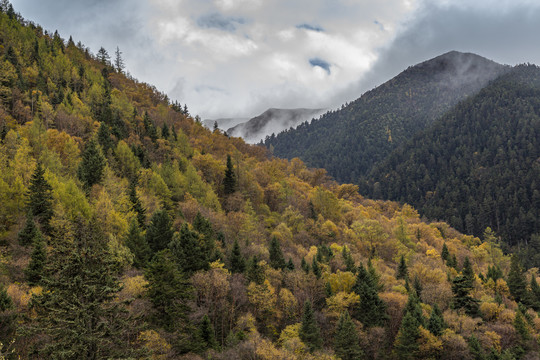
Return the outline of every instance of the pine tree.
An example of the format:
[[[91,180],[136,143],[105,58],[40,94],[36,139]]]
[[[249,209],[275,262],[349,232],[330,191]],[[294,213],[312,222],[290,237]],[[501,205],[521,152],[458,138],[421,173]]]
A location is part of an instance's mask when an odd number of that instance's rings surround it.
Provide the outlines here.
[[[473,360],[486,360],[486,356],[481,344],[477,337],[473,334],[468,340],[469,349],[471,353]]]
[[[508,281],[507,281],[510,292],[516,302],[522,302],[527,300],[527,294],[526,281],[524,273],[517,255],[512,255],[511,262],[510,270],[508,276]]]
[[[417,319],[411,314],[407,312],[404,316],[401,323],[400,329],[396,338],[394,349],[396,355],[399,360],[412,360],[417,358],[417,353],[419,347],[417,341],[419,337],[419,324]]]
[[[31,305],[37,316],[33,331],[48,336],[42,337],[43,342],[37,342],[39,358],[58,359],[79,359],[83,360],[125,357],[130,357],[132,346],[127,339],[137,333],[136,328],[127,323],[125,315],[126,311],[122,303],[113,301],[121,287],[116,276],[113,272],[114,264],[107,249],[107,244],[94,219],[88,225],[80,223],[75,224],[75,236],[69,239],[58,239],[42,280],[43,293],[33,296]]]
[[[361,263],[357,270],[357,275],[355,284],[353,287],[353,291],[360,296],[360,304],[355,307],[353,314],[354,318],[362,322],[366,327],[381,326],[383,327],[388,317],[386,313],[386,304],[382,301],[378,295],[378,285],[377,280],[372,277]]]
[[[244,272],[246,268],[246,264],[245,259],[243,256],[237,239],[234,240],[233,246],[230,253],[229,260],[229,268],[232,273],[242,273]]]
[[[302,257],[301,261],[301,265],[302,271],[303,269],[305,273],[308,274],[310,270],[310,266],[309,265],[306,261],[304,257]]]
[[[359,345],[358,333],[357,332],[355,326],[350,317],[348,311],[341,314],[339,319],[336,331],[334,346],[335,354],[343,360],[359,360],[364,358],[363,353]]]
[[[494,265],[492,266],[488,266],[487,277],[487,279],[493,279],[493,281],[495,281],[501,278],[503,278],[503,274],[502,271],[498,265]]]
[[[450,259],[449,252],[448,248],[447,247],[446,243],[444,243],[441,252],[441,256],[442,260],[447,261]]]
[[[479,316],[479,301],[470,296],[470,292],[472,291],[475,277],[473,269],[468,257],[466,257],[463,265],[462,274],[456,277],[452,282],[452,291],[454,294],[454,298],[451,305],[453,309],[464,309],[469,316]]]
[[[143,230],[146,226],[146,210],[143,206],[137,194],[136,189],[136,181],[131,181],[129,189],[129,197],[131,204],[131,210],[135,212],[137,217],[138,224]]]
[[[91,139],[86,145],[83,153],[81,162],[78,169],[78,176],[83,184],[84,188],[88,191],[94,184],[98,184],[102,180],[106,163],[105,159],[96,143],[95,139]]]
[[[13,339],[15,335],[15,331],[17,330],[17,324],[16,320],[18,315],[14,308],[14,305],[12,300],[3,284],[0,284],[0,339],[4,339],[2,341],[6,339]]]
[[[40,284],[47,258],[45,246],[45,242],[43,238],[40,233],[36,233],[36,235],[33,240],[33,244],[34,248],[31,254],[30,262],[24,272],[27,283],[32,286],[35,286]]]
[[[153,213],[146,232],[146,240],[149,246],[153,253],[156,253],[167,248],[173,237],[173,233],[171,221],[169,216],[166,210],[158,210]]]
[[[145,276],[148,280],[147,291],[147,295],[152,303],[155,312],[152,317],[153,321],[157,324],[163,326],[167,331],[172,332],[179,330],[185,331],[188,326],[188,315],[191,310],[187,302],[191,298],[192,290],[185,276],[179,269],[175,262],[170,250],[166,249],[157,253],[149,264]]]
[[[400,262],[398,266],[396,277],[398,279],[406,279],[404,278],[408,277],[408,268],[403,255],[402,255],[400,259]]]
[[[204,217],[199,211],[192,222],[193,229],[203,236],[203,250],[207,256],[207,260],[210,262],[216,260],[216,256],[215,239],[215,233],[213,229],[212,225],[209,220]]]
[[[136,219],[132,219],[125,240],[125,245],[129,248],[131,252],[134,256],[133,266],[139,269],[141,269],[145,267],[150,259],[151,251],[146,239],[142,234]]]
[[[246,277],[248,281],[253,282],[256,284],[260,285],[264,283],[265,277],[264,269],[260,266],[258,257],[255,254],[249,261],[247,266],[247,270]]]
[[[225,176],[223,181],[224,187],[224,194],[227,195],[234,193],[236,189],[236,178],[233,167],[231,157],[230,155],[227,155],[227,160],[226,165]]]
[[[169,128],[165,122],[162,127],[161,135],[163,139],[168,139],[170,135],[170,131]]]
[[[418,277],[419,276],[415,276],[413,282],[413,287],[415,292],[420,299],[421,295],[423,288]]]
[[[269,250],[269,256],[270,266],[271,266],[275,269],[284,269],[286,266],[285,260],[278,239],[274,236],[273,236],[270,243]]]
[[[199,352],[209,349],[217,349],[218,347],[217,341],[216,341],[214,329],[207,315],[205,314],[197,330],[196,336],[199,347]]]
[[[352,272],[354,275],[356,272],[356,266],[353,258],[352,257],[350,252],[346,246],[344,246],[342,252],[342,256],[346,267],[346,271]]]
[[[536,311],[540,310],[540,287],[536,279],[535,273],[531,275],[530,288],[530,299],[529,303]]]
[[[289,259],[286,266],[287,270],[293,271],[294,269],[295,271],[295,266],[293,262],[292,258],[289,257]]]
[[[42,167],[40,163],[38,163],[34,172],[30,180],[30,184],[28,193],[27,206],[32,215],[37,218],[46,233],[50,233],[50,220],[53,216],[52,201],[52,188],[44,177],[45,170]]]
[[[515,314],[514,323],[513,321],[514,328],[519,336],[520,338],[520,345],[524,346],[525,347],[527,342],[531,339],[530,333],[527,324],[524,318],[524,315],[521,309],[518,309]]]
[[[308,347],[310,352],[312,352],[321,348],[323,344],[323,341],[321,337],[319,328],[315,318],[313,310],[310,301],[305,301],[303,315],[301,326],[299,333],[300,338],[304,344]]]
[[[4,285],[0,283],[0,312],[4,312],[13,308],[13,302],[6,289]]]
[[[322,272],[316,257],[313,257],[311,268],[313,272],[317,279],[320,279],[322,275]]]
[[[117,71],[117,72],[121,73],[123,70],[125,66],[124,61],[121,55],[122,55],[122,53],[119,48],[118,45],[115,52],[115,67]]]
[[[425,319],[423,315],[423,311],[420,303],[420,299],[419,298],[415,292],[410,292],[408,300],[404,309],[404,315],[409,314],[415,318],[416,322],[420,325],[424,326],[425,324]]]
[[[442,313],[440,309],[437,304],[434,304],[430,315],[429,321],[427,325],[427,329],[434,335],[436,336],[440,336],[445,328],[446,327]]]
[[[97,60],[101,62],[104,65],[110,65],[110,57],[107,51],[104,47],[100,47],[97,54]]]
[[[207,270],[209,265],[209,256],[199,237],[197,232],[191,231],[186,223],[182,225],[182,226],[178,234],[174,236],[173,240],[170,242],[169,247],[182,271],[188,275],[200,270]]]
[[[101,146],[104,153],[107,154],[109,150],[113,148],[114,144],[112,139],[110,135],[109,127],[106,123],[102,122],[101,121],[98,131],[97,138],[98,142]]]
[[[34,239],[37,235],[40,232],[35,223],[31,212],[29,212],[26,219],[25,226],[19,231],[18,236],[18,241],[21,246],[26,246],[31,245]]]

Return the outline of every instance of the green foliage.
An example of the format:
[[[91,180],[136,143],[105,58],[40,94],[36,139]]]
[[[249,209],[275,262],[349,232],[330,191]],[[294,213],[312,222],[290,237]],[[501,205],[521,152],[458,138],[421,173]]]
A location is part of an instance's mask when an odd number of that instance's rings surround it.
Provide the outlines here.
[[[0,284],[0,312],[4,312],[13,308],[13,302],[11,298],[8,294],[4,285]]]
[[[499,266],[496,264],[492,266],[488,266],[487,277],[489,280],[490,278],[493,279],[495,281],[501,278],[503,278],[503,273]]]
[[[228,263],[229,263],[229,268],[232,273],[242,273],[244,272],[246,268],[246,264],[244,256],[242,255],[240,247],[237,239],[235,239],[232,248],[230,252]]]
[[[323,344],[323,340],[320,334],[320,330],[315,317],[314,312],[312,308],[311,302],[306,301],[304,305],[303,312],[301,327],[299,333],[300,339],[304,342],[311,352],[312,352],[321,348]]]
[[[103,177],[106,161],[97,145],[95,140],[91,139],[86,145],[83,153],[82,154],[82,160],[78,169],[78,177],[83,184],[83,186],[87,191],[94,185],[100,183]]]
[[[310,267],[308,263],[306,261],[304,257],[302,257],[301,261],[301,265],[302,271],[303,269],[306,274],[309,273],[310,269]]]
[[[28,193],[27,206],[32,215],[37,218],[43,227],[44,231],[48,233],[51,229],[49,224],[53,214],[52,205],[52,188],[51,186],[44,177],[45,171],[39,162],[38,163],[35,170],[31,178]]]
[[[33,240],[33,250],[31,254],[30,262],[24,272],[27,283],[32,286],[39,285],[44,272],[45,265],[47,260],[47,255],[45,245],[45,241],[40,233],[36,233],[36,234]]]
[[[463,265],[462,274],[453,279],[452,284],[452,290],[454,297],[452,304],[452,308],[457,309],[464,309],[469,316],[479,316],[479,300],[472,297],[470,293],[473,289],[475,275],[468,257],[466,257]]]
[[[258,285],[260,285],[264,283],[265,277],[264,269],[260,266],[258,257],[255,255],[250,258],[250,259],[247,266],[246,277],[248,281],[253,282]]]
[[[217,341],[216,341],[214,329],[206,313],[203,317],[201,322],[197,330],[196,337],[199,344],[199,352],[209,349],[217,349],[218,347]]]
[[[144,268],[148,262],[151,254],[151,250],[145,237],[141,232],[140,228],[136,219],[133,219],[130,223],[129,227],[128,232],[125,239],[125,244],[130,250],[134,257],[133,262],[133,266],[140,269]]]
[[[424,319],[422,308],[420,304],[420,300],[418,296],[415,292],[411,292],[404,310],[404,317],[407,313],[412,316],[418,324],[424,326],[425,322],[425,317]]]
[[[417,340],[419,337],[419,328],[420,324],[417,319],[413,314],[406,312],[402,320],[400,329],[396,338],[394,347],[397,358],[401,360],[412,360],[417,358],[418,346]]]
[[[525,302],[527,299],[527,285],[525,276],[518,257],[519,256],[513,255],[511,259],[511,265],[507,280],[508,286],[510,293],[516,302]]]
[[[19,231],[18,236],[18,241],[21,246],[26,246],[31,245],[38,234],[39,230],[36,225],[34,221],[33,216],[30,211],[27,215],[26,221],[24,227]]]
[[[276,237],[272,237],[269,248],[269,254],[270,266],[271,266],[276,269],[284,269],[286,266],[285,260],[281,249],[279,241]]]
[[[408,268],[403,255],[402,255],[400,259],[400,263],[399,263],[396,275],[397,280],[398,279],[404,279],[408,277]]]
[[[167,248],[173,237],[173,233],[171,221],[167,211],[162,209],[163,210],[158,210],[153,213],[150,222],[146,231],[146,241],[150,247],[153,253],[156,253]]]
[[[136,189],[136,183],[132,181],[129,188],[129,199],[131,203],[131,210],[135,212],[137,217],[138,225],[144,229],[146,224],[146,210],[143,206],[137,194]]]
[[[108,151],[114,147],[114,143],[110,135],[109,126],[106,124],[102,122],[98,130],[97,139],[99,144],[100,144],[103,151],[107,155]]]
[[[350,317],[348,312],[343,312],[338,321],[334,344],[334,350],[337,356],[338,356],[343,360],[359,360],[365,358],[359,344],[358,335],[355,326]]]
[[[443,315],[438,305],[434,303],[427,326],[427,330],[429,330],[432,334],[436,336],[440,336],[445,328],[446,328],[446,325],[444,321]]]
[[[174,256],[178,265],[182,271],[187,274],[191,274],[199,270],[207,270],[211,253],[210,254],[199,237],[198,233],[190,230],[187,224],[183,224],[178,234],[175,235],[169,245],[169,248]]]
[[[446,243],[444,243],[441,252],[441,257],[444,261],[448,261],[449,259],[449,251],[447,246]]]
[[[313,274],[317,277],[315,278],[320,279],[322,274],[322,271],[320,267],[316,257],[314,257],[312,261],[311,270],[312,268]]]
[[[354,308],[353,317],[360,321],[367,327],[380,326],[384,326],[388,317],[386,313],[386,304],[380,298],[378,294],[378,281],[366,269],[361,263],[357,271],[356,281],[353,287],[353,291],[360,296],[360,304]]]
[[[227,195],[234,193],[236,190],[236,177],[230,155],[227,155],[227,160],[226,165],[225,176],[223,182],[224,190],[224,194]]]
[[[473,360],[486,360],[486,356],[480,342],[476,336],[472,335],[468,340],[468,343],[469,347]]]
[[[346,271],[348,271],[354,274],[356,273],[356,266],[353,258],[352,257],[351,253],[347,247],[343,247],[342,254],[343,259],[346,267]]]

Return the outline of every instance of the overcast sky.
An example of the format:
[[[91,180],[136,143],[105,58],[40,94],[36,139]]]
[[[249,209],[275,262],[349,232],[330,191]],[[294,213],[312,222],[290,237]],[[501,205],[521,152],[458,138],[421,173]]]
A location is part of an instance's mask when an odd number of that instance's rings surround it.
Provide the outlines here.
[[[510,65],[527,62],[540,64],[540,1],[529,0],[253,0],[11,0],[15,8],[25,18],[41,25],[50,32],[56,30],[67,40],[71,34],[75,42],[80,41],[94,53],[103,45],[112,56],[117,45],[122,52],[128,71],[136,78],[154,85],[173,99],[187,104],[192,114],[198,114],[203,118],[236,117],[253,117],[270,107],[287,108],[303,107],[320,108],[333,108],[357,98],[365,91],[389,79],[408,67],[451,50],[473,52],[498,62]]]

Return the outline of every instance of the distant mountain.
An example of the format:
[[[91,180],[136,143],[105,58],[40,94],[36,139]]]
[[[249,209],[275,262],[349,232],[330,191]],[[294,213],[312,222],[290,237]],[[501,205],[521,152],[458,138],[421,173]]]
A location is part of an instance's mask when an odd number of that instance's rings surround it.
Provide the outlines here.
[[[299,157],[311,166],[325,168],[333,177],[342,182],[358,182],[361,177],[369,173],[373,166],[390,154],[395,148],[432,123],[461,100],[475,94],[489,82],[510,69],[509,68],[474,54],[453,51],[407,69],[391,80],[366,93],[361,97],[338,110],[328,112],[319,119],[299,125],[296,129],[283,132],[266,140],[265,145],[273,148],[275,156],[288,158]]]
[[[438,121],[429,129],[416,135],[375,168],[369,178],[369,184],[365,192],[370,196],[407,202],[419,208],[423,214],[432,219],[447,219],[453,227],[471,234],[480,235],[488,225],[507,241],[514,245],[523,240],[529,241],[532,234],[540,233],[540,67],[523,65],[515,68],[490,84],[475,96],[462,102]],[[540,266],[539,260],[533,266]]]
[[[230,135],[244,138],[245,141],[253,143],[257,142],[274,133],[278,133],[291,127],[295,127],[300,124],[322,114],[326,110],[322,109],[308,109],[304,108],[292,109],[282,109],[270,108],[261,114],[244,123],[239,124],[228,129],[227,132]]]
[[[245,122],[249,120],[249,118],[220,118],[218,119],[206,119],[202,121],[203,125],[209,129],[213,129],[215,123],[217,123],[219,129],[224,130],[226,130],[239,124]]]

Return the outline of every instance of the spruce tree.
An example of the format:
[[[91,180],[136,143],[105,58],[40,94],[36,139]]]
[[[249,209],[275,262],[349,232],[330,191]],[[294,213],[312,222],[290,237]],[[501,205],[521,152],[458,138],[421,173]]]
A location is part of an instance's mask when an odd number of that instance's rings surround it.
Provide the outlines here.
[[[408,300],[404,309],[404,315],[409,314],[415,318],[416,322],[420,325],[424,326],[425,324],[425,319],[423,315],[423,311],[420,303],[420,299],[419,298],[415,292],[410,292]]]
[[[417,341],[420,335],[419,330],[420,325],[417,319],[411,313],[407,312],[404,316],[401,323],[400,329],[396,338],[394,349],[396,355],[399,360],[412,360],[416,359],[419,347]]]
[[[196,337],[199,347],[199,352],[209,349],[217,349],[218,347],[217,341],[216,341],[214,329],[207,315],[205,314],[197,330]]]
[[[535,273],[531,275],[530,288],[530,299],[529,303],[536,311],[540,310],[540,287],[536,279]]]
[[[204,217],[199,211],[195,217],[192,224],[193,225],[193,229],[203,236],[202,241],[203,250],[206,255],[209,262],[216,260],[215,234],[212,225],[209,220]]]
[[[441,256],[442,260],[447,261],[451,258],[450,257],[449,251],[447,247],[446,243],[444,243],[441,252]]]
[[[305,273],[308,274],[310,270],[310,266],[309,265],[306,261],[304,257],[302,257],[301,261],[301,265],[302,271],[303,269]]]
[[[242,273],[244,272],[246,268],[246,264],[245,259],[243,256],[237,239],[234,240],[233,246],[230,253],[229,260],[229,268],[232,273]]]
[[[0,283],[0,312],[4,312],[13,308],[13,302],[6,289],[4,285]]]
[[[41,234],[37,233],[33,240],[33,244],[34,248],[31,254],[30,262],[24,272],[27,283],[31,286],[35,286],[40,284],[47,258],[46,250],[45,246],[45,242]]]
[[[481,344],[477,337],[473,334],[468,340],[469,349],[472,356],[473,360],[486,360],[486,356]]]
[[[523,302],[527,300],[527,286],[525,277],[524,272],[521,266],[518,256],[514,254],[511,259],[511,264],[507,282],[509,287],[510,293],[516,302]]]
[[[419,276],[415,276],[413,282],[413,286],[414,290],[419,298],[421,297],[421,295],[423,288],[418,277]]]
[[[292,271],[295,270],[295,266],[292,259],[293,258],[289,258],[289,259],[286,266],[287,270],[288,270]]]
[[[87,191],[94,185],[100,183],[103,177],[106,161],[94,139],[91,139],[86,145],[83,153],[82,154],[82,160],[79,165],[78,172],[78,177],[83,184],[83,186]]]
[[[110,135],[109,127],[106,123],[102,122],[101,122],[98,130],[97,139],[102,148],[103,152],[107,154],[109,150],[113,148],[114,144],[112,139]]]
[[[202,243],[197,232],[191,231],[186,223],[182,225],[182,226],[178,234],[176,234],[171,242],[170,241],[169,247],[177,262],[181,270],[188,275],[200,270],[207,270],[209,265],[209,255]]]
[[[191,310],[187,302],[192,297],[192,289],[188,281],[183,273],[179,269],[170,250],[166,249],[157,253],[149,264],[145,276],[148,280],[147,291],[147,295],[152,303],[154,311],[152,318],[153,322],[164,327],[167,331],[172,332],[177,330],[184,331],[188,328],[188,316]]]
[[[165,122],[162,127],[162,130],[161,135],[163,139],[168,139],[170,135],[170,131],[169,128]]]
[[[340,317],[337,326],[334,344],[334,350],[336,355],[343,360],[360,360],[364,358],[363,353],[359,345],[359,340],[356,328],[347,311],[345,311]]]
[[[89,224],[75,223],[75,236],[68,239],[58,239],[42,280],[43,292],[33,296],[31,304],[37,316],[33,327],[33,331],[47,336],[37,338],[44,340],[37,343],[39,358],[58,359],[98,359],[128,357],[133,353],[129,338],[135,335],[138,330],[126,322],[125,309],[122,303],[113,301],[121,287],[114,271],[114,264],[108,251],[107,243],[95,220],[91,220]]]
[[[129,197],[131,204],[131,210],[134,211],[137,217],[138,225],[144,230],[146,226],[146,210],[143,206],[137,194],[136,189],[136,181],[131,181],[129,188]]]
[[[43,229],[46,233],[50,233],[50,221],[53,215],[52,202],[52,188],[44,177],[45,170],[44,170],[39,162],[38,163],[35,170],[30,180],[27,202],[27,206],[30,212],[39,222],[42,225]]]
[[[386,304],[382,301],[378,295],[378,286],[377,279],[374,279],[368,272],[361,263],[357,270],[357,274],[356,281],[353,287],[353,291],[360,296],[360,303],[354,308],[353,317],[360,321],[367,327],[380,326],[384,326],[388,317],[386,313]]]
[[[356,266],[353,258],[352,257],[350,252],[346,246],[344,246],[342,252],[342,256],[346,267],[346,271],[352,272],[354,275],[356,272]]]
[[[313,257],[311,268],[313,272],[317,279],[320,279],[322,275],[322,271],[320,267],[316,257]]]
[[[442,335],[442,333],[446,326],[444,320],[442,313],[440,309],[437,304],[434,304],[433,306],[427,326],[427,328],[433,335],[438,336]]]
[[[265,276],[264,269],[260,266],[258,257],[255,254],[249,261],[248,263],[246,276],[248,280],[248,281],[253,282],[259,285],[263,284],[265,279]]]
[[[0,338],[3,341],[7,339],[13,339],[15,335],[15,331],[17,330],[17,324],[16,320],[17,316],[17,312],[15,311],[13,302],[6,289],[3,284],[0,284]]]
[[[404,278],[408,277],[408,268],[403,255],[402,255],[400,259],[400,262],[398,266],[396,277],[398,279],[406,279]]]
[[[468,316],[479,316],[479,300],[473,298],[470,294],[472,290],[472,284],[470,280],[467,276],[462,274],[456,277],[452,282],[452,291],[454,295],[454,298],[451,304],[453,309],[464,309]]]
[[[227,195],[234,193],[236,189],[236,178],[233,167],[231,157],[230,155],[227,155],[227,160],[226,165],[225,176],[223,181],[224,189],[224,194]]]
[[[29,212],[26,219],[25,226],[19,231],[18,236],[18,241],[21,246],[27,246],[32,244],[34,239],[37,235],[40,232],[35,223],[31,212]]]
[[[138,224],[137,219],[132,219],[125,240],[125,245],[129,248],[131,252],[134,256],[133,266],[139,269],[144,268],[148,262],[151,254],[151,250],[145,238],[142,234]]]
[[[311,303],[309,300],[305,302],[304,307],[303,316],[301,326],[299,333],[300,338],[304,344],[308,347],[310,352],[312,352],[321,348],[323,344],[323,340],[320,334],[320,331],[314,315],[314,312],[311,305]]]
[[[503,278],[503,274],[502,271],[498,265],[494,265],[492,266],[488,266],[487,277],[487,279],[493,279],[493,281],[495,281],[501,278]]]
[[[269,250],[269,256],[270,266],[271,266],[275,269],[284,269],[286,266],[285,260],[280,246],[279,240],[274,236],[273,236],[270,243]]]
[[[173,236],[172,224],[169,216],[166,210],[158,210],[153,213],[146,232],[146,240],[151,249],[154,254],[166,248],[172,240]]]

